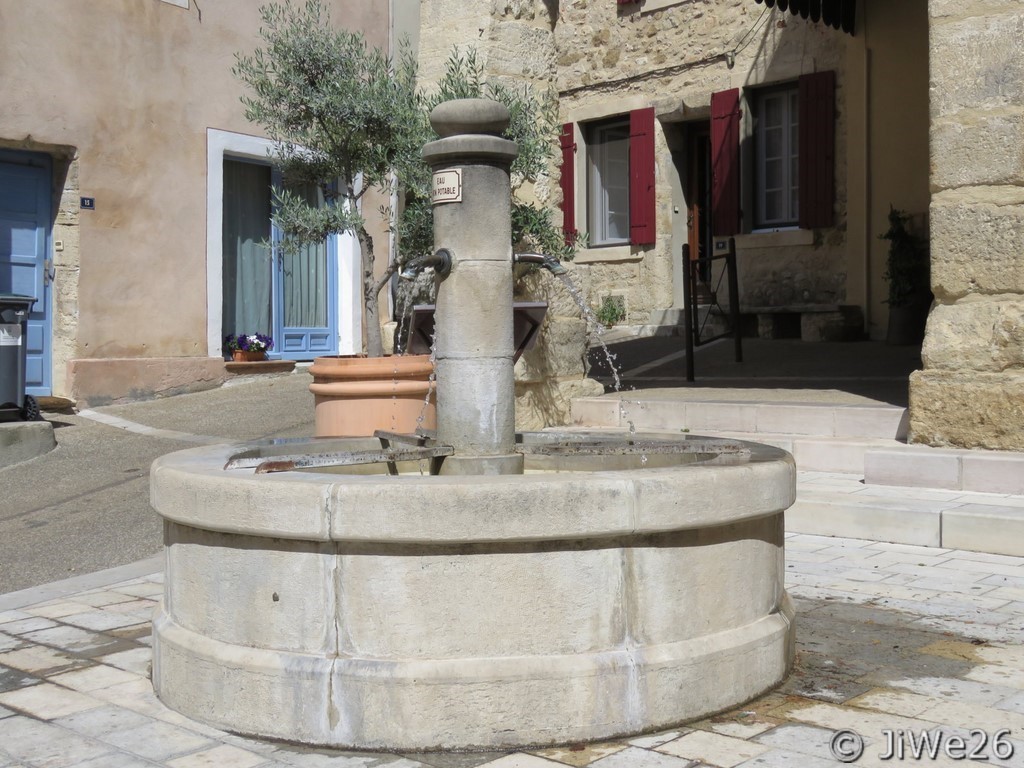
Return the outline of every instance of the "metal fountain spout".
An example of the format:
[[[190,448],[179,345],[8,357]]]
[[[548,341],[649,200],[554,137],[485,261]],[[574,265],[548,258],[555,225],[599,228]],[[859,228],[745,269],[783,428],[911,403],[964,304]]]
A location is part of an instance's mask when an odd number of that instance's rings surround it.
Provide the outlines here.
[[[513,253],[513,263],[521,263],[536,264],[549,271],[554,275],[559,275],[566,274],[567,270],[554,256],[546,254],[528,253]]]
[[[434,253],[414,258],[410,260],[400,274],[400,279],[407,280],[414,280],[425,268],[433,268],[438,276],[444,278],[450,273],[453,253],[448,248],[439,248]]]

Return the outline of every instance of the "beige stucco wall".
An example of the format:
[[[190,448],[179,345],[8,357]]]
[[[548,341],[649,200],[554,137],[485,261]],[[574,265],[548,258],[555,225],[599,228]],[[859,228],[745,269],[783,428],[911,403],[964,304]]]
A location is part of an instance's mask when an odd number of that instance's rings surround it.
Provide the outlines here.
[[[925,368],[911,378],[911,431],[913,440],[939,445],[1024,450],[1024,129],[1024,66],[1019,52],[1024,46],[1024,17],[1018,0],[988,0],[971,4],[949,0],[929,0],[931,123],[931,232],[932,286],[936,301],[929,319],[922,355]]]
[[[121,365],[113,360],[174,358],[191,367],[198,357],[207,362],[206,227],[206,171],[207,127],[256,135],[260,131],[245,120],[239,98],[241,87],[231,73],[235,52],[250,52],[258,45],[259,3],[242,0],[220,0],[184,8],[158,0],[50,0],[30,3],[0,0],[0,104],[0,144],[27,149],[70,152],[76,158],[65,178],[53,237],[65,241],[65,251],[57,256],[58,282],[55,289],[54,393],[103,397],[102,393],[78,393],[63,372],[71,359],[108,360],[111,392],[129,385],[118,377],[135,378],[136,394],[147,394],[143,365]],[[371,43],[388,46],[388,4],[367,0],[331,0],[334,20],[367,32]],[[95,197],[95,211],[77,211],[78,195]]]

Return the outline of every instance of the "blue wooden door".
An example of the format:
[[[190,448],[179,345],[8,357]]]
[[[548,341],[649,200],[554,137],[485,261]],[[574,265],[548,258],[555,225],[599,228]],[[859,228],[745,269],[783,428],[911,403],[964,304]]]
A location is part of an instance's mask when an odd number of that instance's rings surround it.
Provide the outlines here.
[[[309,360],[317,356],[338,354],[338,283],[336,238],[330,237],[318,246],[308,246],[289,254],[277,248],[274,281],[274,329],[275,349],[272,356],[297,360]],[[310,203],[324,205],[322,195],[314,186],[300,190]],[[275,226],[274,241],[280,240]]]
[[[26,153],[0,153],[0,292],[27,295],[37,299],[28,321],[27,333],[26,394],[41,396],[51,394],[51,315],[49,246],[51,193],[51,165],[48,157]]]

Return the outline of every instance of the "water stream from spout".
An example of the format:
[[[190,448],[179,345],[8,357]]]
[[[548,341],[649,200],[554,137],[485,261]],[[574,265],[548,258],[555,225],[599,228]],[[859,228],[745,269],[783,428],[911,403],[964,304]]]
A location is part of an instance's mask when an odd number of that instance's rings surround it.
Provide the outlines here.
[[[580,310],[584,320],[587,322],[588,328],[593,324],[595,338],[603,351],[613,378],[613,387],[615,392],[621,391],[622,385],[616,355],[611,352],[602,338],[604,327],[582,294],[582,290],[570,272],[557,275]]]

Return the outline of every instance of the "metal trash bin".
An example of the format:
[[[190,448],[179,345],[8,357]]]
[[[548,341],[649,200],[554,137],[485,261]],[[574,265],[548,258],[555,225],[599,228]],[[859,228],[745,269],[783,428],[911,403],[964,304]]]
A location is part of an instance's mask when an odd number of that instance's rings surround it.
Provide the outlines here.
[[[0,293],[0,415],[18,417],[26,421],[40,420],[39,407],[34,397],[25,394],[27,339],[27,320],[36,298],[17,294]]]

